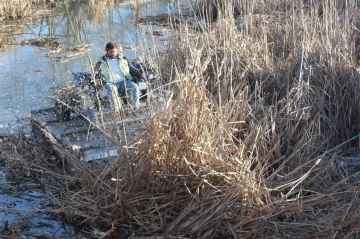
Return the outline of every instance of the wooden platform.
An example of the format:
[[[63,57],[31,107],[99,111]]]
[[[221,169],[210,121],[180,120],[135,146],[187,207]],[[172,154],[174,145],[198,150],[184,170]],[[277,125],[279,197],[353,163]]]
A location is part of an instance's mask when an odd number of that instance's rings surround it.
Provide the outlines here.
[[[105,119],[98,125],[94,125],[84,118],[80,116],[67,121],[59,120],[57,116],[54,107],[31,112],[31,121],[34,138],[45,147],[50,147],[49,150],[60,150],[69,154],[69,157],[75,157],[85,161],[107,158],[116,158],[118,155],[118,149],[119,145],[123,145],[130,142],[141,133],[145,130],[149,113],[145,110],[133,112],[129,111],[115,117],[112,113],[105,113],[102,118]],[[43,144],[44,136],[47,143]]]

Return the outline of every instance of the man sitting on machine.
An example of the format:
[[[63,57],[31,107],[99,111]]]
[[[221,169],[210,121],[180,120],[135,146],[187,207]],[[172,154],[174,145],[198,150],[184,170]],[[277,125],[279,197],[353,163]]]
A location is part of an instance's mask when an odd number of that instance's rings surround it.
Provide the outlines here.
[[[95,85],[103,84],[107,90],[109,94],[109,98],[112,109],[116,112],[119,112],[121,109],[121,101],[118,96],[122,97],[126,96],[127,90],[131,89],[133,108],[135,110],[139,108],[139,97],[140,95],[139,86],[133,81],[135,77],[145,79],[145,74],[142,70],[135,67],[131,65],[128,61],[123,55],[122,48],[117,46],[114,42],[108,42],[105,47],[106,53],[96,64],[95,69]]]

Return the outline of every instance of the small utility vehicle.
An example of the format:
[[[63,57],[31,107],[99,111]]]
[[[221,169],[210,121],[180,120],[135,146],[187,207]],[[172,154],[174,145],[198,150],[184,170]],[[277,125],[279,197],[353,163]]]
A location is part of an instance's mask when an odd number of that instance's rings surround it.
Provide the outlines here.
[[[108,91],[102,86],[95,86],[94,82],[94,78],[91,72],[73,72],[73,86],[66,90],[62,89],[59,90],[56,95],[55,109],[59,120],[66,121],[70,120],[75,117],[84,117],[96,124],[99,123],[100,115],[113,112],[111,111]],[[138,84],[140,91],[140,106],[144,107],[148,105],[150,84],[156,77],[155,71],[149,67],[145,66],[146,65],[133,61],[129,61],[133,66],[142,70],[145,74],[147,79],[143,79],[134,77],[133,81]],[[123,104],[124,109],[131,109],[130,105],[131,97],[120,97],[120,100]]]

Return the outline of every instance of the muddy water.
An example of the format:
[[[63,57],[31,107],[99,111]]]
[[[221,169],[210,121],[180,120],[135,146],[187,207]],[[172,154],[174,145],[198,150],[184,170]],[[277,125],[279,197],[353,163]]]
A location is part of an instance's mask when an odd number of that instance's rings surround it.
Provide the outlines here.
[[[44,10],[35,15],[31,21],[17,23],[9,23],[5,31],[9,31],[7,38],[15,39],[15,44],[4,48],[0,53],[0,134],[16,130],[24,122],[23,118],[29,115],[29,111],[51,106],[52,102],[48,97],[52,95],[54,87],[71,78],[71,71],[89,71],[89,59],[95,61],[104,53],[103,48],[106,43],[111,40],[121,44],[125,49],[125,56],[132,58],[140,57],[145,51],[150,51],[154,49],[154,41],[156,46],[164,46],[164,36],[155,36],[151,34],[154,30],[166,34],[166,28],[158,26],[149,26],[137,23],[138,19],[172,13],[177,14],[181,12],[186,15],[190,10],[191,0],[176,0],[124,1],[108,0],[100,1],[78,0],[69,0],[58,4],[53,8]],[[40,37],[54,37],[64,44],[62,53],[51,55],[49,47],[39,47],[31,45],[19,45],[22,40],[39,38]],[[82,54],[78,52],[66,52],[65,49],[80,44],[90,44],[88,51]]]
[[[0,171],[0,231],[0,238],[60,238],[70,238],[76,235],[73,226],[62,223],[55,217],[45,213],[43,213],[43,206],[47,203],[44,195],[38,191],[35,190],[25,189],[21,186],[7,181],[5,175]],[[7,228],[5,228],[5,224],[7,224]]]

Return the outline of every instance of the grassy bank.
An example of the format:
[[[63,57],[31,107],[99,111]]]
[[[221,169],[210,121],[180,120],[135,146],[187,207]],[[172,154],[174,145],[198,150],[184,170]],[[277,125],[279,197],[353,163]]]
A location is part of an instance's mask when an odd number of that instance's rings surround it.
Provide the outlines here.
[[[241,15],[235,20],[227,14],[234,5],[228,1],[222,1],[224,11],[216,23],[202,25],[202,33],[194,32],[185,25],[178,26],[166,51],[154,59],[161,74],[161,83],[170,93],[165,105],[154,110],[147,130],[138,141],[131,144],[137,150],[131,151],[119,141],[123,155],[117,160],[100,167],[92,167],[76,160],[72,162],[78,173],[74,176],[60,173],[49,158],[34,151],[35,160],[22,157],[17,163],[34,171],[41,170],[43,186],[57,206],[57,212],[65,213],[80,225],[97,225],[111,233],[114,225],[118,233],[133,232],[138,235],[182,235],[197,238],[245,238],[355,238],[359,237],[359,164],[356,156],[359,152],[360,83],[359,78],[359,10],[354,1],[273,1],[236,0]]]

